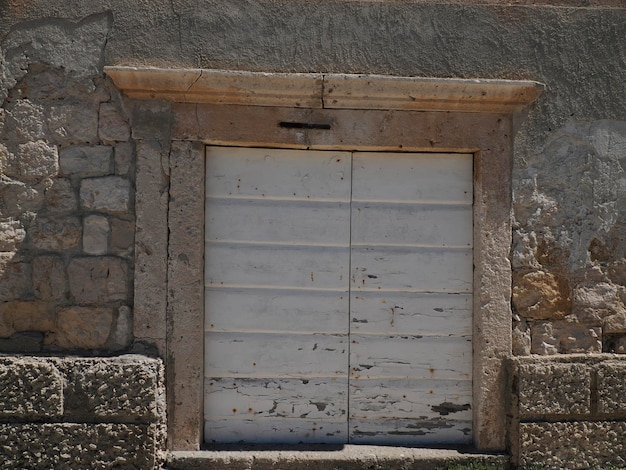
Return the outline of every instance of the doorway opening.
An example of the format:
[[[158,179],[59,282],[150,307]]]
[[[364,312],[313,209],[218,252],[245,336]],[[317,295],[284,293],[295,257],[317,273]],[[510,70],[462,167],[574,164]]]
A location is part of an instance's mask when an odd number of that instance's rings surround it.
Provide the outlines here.
[[[207,443],[260,443],[265,444],[342,443],[403,445],[468,444],[472,441],[472,306],[473,279],[472,225],[473,154],[328,151],[208,146],[206,150],[205,277],[205,331],[204,438]]]

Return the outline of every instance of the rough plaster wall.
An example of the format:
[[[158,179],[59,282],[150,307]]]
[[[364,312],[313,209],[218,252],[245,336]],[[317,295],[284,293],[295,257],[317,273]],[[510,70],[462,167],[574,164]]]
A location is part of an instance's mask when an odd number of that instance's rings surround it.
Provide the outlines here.
[[[53,19],[16,23],[0,42],[0,196],[0,351],[31,352],[62,350],[124,350],[132,341],[132,271],[134,223],[132,185],[132,144],[129,140],[129,129],[122,112],[117,92],[103,77],[104,48],[112,26],[112,14],[104,12],[76,22]]]
[[[74,1],[53,5],[45,1],[7,1],[0,12],[7,20],[0,27],[1,36],[27,35],[34,27],[54,29],[53,17],[77,20],[109,10],[113,22],[104,46],[104,62],[109,65],[143,65],[237,69],[261,71],[370,73],[415,76],[518,79],[531,79],[546,83],[546,89],[521,126],[516,141],[513,174],[514,196],[514,228],[512,254],[514,270],[514,350],[515,354],[613,350],[626,351],[625,270],[624,235],[625,213],[626,37],[626,10],[619,1],[554,1],[555,6],[479,4],[494,2],[354,1],[232,0],[140,2],[113,0],[98,2]],[[81,77],[83,53],[51,54],[72,76]],[[22,72],[18,55],[8,55],[3,72],[5,87],[12,88],[11,77]],[[102,33],[86,30],[79,36],[88,43]],[[19,226],[7,228],[19,232]]]

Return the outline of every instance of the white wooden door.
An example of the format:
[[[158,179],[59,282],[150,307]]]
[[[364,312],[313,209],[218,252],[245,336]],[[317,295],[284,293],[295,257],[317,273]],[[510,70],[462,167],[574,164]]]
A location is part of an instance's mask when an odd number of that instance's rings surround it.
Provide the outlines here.
[[[471,401],[472,157],[468,155],[355,153],[342,152],[211,147],[207,148],[205,379],[205,442],[320,443],[390,443],[416,445],[436,442],[461,443],[471,442]]]

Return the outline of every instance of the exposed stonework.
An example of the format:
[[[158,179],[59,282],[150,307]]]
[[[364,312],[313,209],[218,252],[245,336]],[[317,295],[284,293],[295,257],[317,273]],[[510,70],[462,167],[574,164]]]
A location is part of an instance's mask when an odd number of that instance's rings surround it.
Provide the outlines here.
[[[88,177],[103,176],[111,174],[113,152],[113,148],[109,146],[94,146],[92,147],[80,146],[66,148],[60,152],[60,166],[62,174],[67,175],[76,175],[82,177]]]
[[[80,197],[81,204],[85,210],[98,211],[113,214],[124,214],[128,212],[130,203],[130,184],[128,180],[124,178],[116,176],[94,178],[84,179],[81,184]]]
[[[70,292],[76,302],[80,304],[91,303],[103,304],[109,302],[124,301],[128,300],[128,288],[126,280],[128,276],[128,262],[118,257],[87,257],[73,259],[68,266],[68,272],[70,287]]]
[[[108,250],[108,242],[110,230],[109,220],[105,217],[98,215],[91,215],[84,218],[83,223],[83,251],[88,254],[93,255],[105,255]]]
[[[64,263],[61,257],[56,255],[46,255],[33,258],[33,286],[35,295],[43,300],[48,300],[62,302],[65,300],[67,293],[67,278]]]

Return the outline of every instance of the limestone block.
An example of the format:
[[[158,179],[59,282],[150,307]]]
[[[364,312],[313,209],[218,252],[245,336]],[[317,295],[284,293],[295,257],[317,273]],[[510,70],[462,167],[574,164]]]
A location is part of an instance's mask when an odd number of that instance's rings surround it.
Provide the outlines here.
[[[621,315],[626,317],[626,307],[622,298],[626,291],[626,287],[606,282],[597,282],[590,285],[585,285],[577,286],[573,292],[573,312],[581,321],[594,322],[599,323],[605,321],[606,317],[617,315]],[[607,333],[620,332],[619,319],[615,318],[611,321],[609,321],[608,328],[615,327],[614,331],[608,330]]]
[[[13,301],[0,303],[0,337],[11,337],[15,332],[38,331],[43,332],[52,331],[54,328],[54,313],[51,309],[50,303],[46,301],[30,301],[17,300]]]
[[[545,321],[536,322],[531,329],[531,353],[536,354],[547,355],[561,353],[598,353],[602,352],[602,330],[600,327],[581,324],[570,318],[571,319],[551,322]]]
[[[514,274],[512,302],[515,308],[521,316],[530,319],[560,319],[570,313],[571,304],[568,286],[556,274],[545,271],[538,270],[523,274],[518,272]]]
[[[62,214],[72,212],[77,209],[77,200],[76,195],[72,187],[69,179],[61,178],[55,178],[50,186],[45,191],[45,200],[48,213],[55,214]]]
[[[111,172],[113,152],[113,148],[108,146],[98,145],[96,146],[79,146],[69,147],[61,151],[59,156],[60,162],[61,173],[65,175],[74,175],[82,177],[108,176]]]
[[[135,226],[134,222],[115,218],[111,218],[110,222],[111,226],[111,252],[116,255],[121,256],[128,256],[132,255],[134,246]]]
[[[16,163],[17,171],[17,177],[22,180],[39,180],[43,178],[57,176],[59,169],[59,160],[57,148],[48,144],[42,140],[30,142],[19,145]]]
[[[137,157],[136,168],[136,230],[135,237],[136,247],[135,252],[134,307],[134,333],[137,338],[148,338],[150,342],[154,339],[165,340],[166,330],[168,229],[168,215],[169,179],[164,170],[168,165],[169,148],[155,141],[137,141],[136,146]]]
[[[126,349],[132,344],[133,338],[133,318],[132,309],[125,305],[118,307],[117,316],[108,343],[108,349],[116,351]]]
[[[626,333],[626,308],[621,308],[605,318],[604,317],[603,326],[603,334],[613,334]]]
[[[57,368],[52,364],[44,360],[35,360],[24,358],[0,358],[0,391],[0,418],[20,418],[28,421],[61,416],[63,412],[63,377]]]
[[[34,248],[46,251],[63,251],[78,247],[80,243],[82,230],[82,225],[80,221],[77,217],[68,216],[66,217],[37,217],[29,229],[30,238]]]
[[[47,125],[55,142],[65,146],[80,143],[89,142],[93,143],[98,141],[97,129],[98,123],[98,102],[88,101],[80,104],[58,105],[51,106],[47,118]]]
[[[115,164],[115,174],[123,176],[128,175],[132,164],[134,155],[133,152],[133,147],[131,143],[125,142],[116,143],[114,156]]]
[[[521,418],[534,417],[551,414],[563,415],[574,414],[588,414],[592,411],[590,407],[591,391],[591,371],[589,367],[583,364],[572,363],[560,364],[545,362],[547,363],[520,364],[517,370],[518,398],[518,410]]]
[[[158,425],[47,423],[45,424],[0,424],[0,467],[5,468],[42,469],[120,469],[161,469],[164,430]]]
[[[64,349],[104,349],[108,338],[110,334],[113,321],[113,308],[103,307],[84,307],[74,306],[58,310],[57,315],[55,329],[55,333],[46,338],[46,343],[49,347]]]
[[[615,353],[622,354],[626,354],[626,336],[617,339],[614,344],[614,349]]]
[[[130,208],[131,187],[130,181],[122,177],[116,176],[109,176],[107,177],[82,179],[80,191],[80,199],[82,207],[87,210],[104,212],[112,214],[125,214],[129,212]]]
[[[8,252],[17,251],[20,247],[26,235],[26,233],[20,221],[10,218],[5,220],[0,220],[0,252]]]
[[[22,298],[30,291],[30,284],[29,275],[30,265],[15,259],[15,254],[10,252],[0,252],[0,302],[14,300]]]
[[[540,269],[541,267],[537,260],[537,244],[536,233],[532,231],[527,233],[520,229],[513,231],[513,246],[511,260],[511,264],[514,269]]]
[[[531,350],[531,339],[530,330],[526,324],[521,322],[514,322],[512,333],[512,351],[514,355],[523,356],[529,355]]]
[[[121,114],[121,109],[113,103],[103,103],[100,105],[99,116],[99,135],[100,139],[106,142],[113,141],[128,141],[130,134],[130,127],[126,119]]]
[[[158,422],[161,418],[161,392],[160,386],[161,374],[161,364],[158,360],[143,358],[139,360],[134,358],[140,356],[121,356],[110,360],[78,360],[70,364],[67,373],[66,405],[65,413],[69,420],[80,422],[94,422],[141,423]]]
[[[76,258],[71,261],[68,268],[70,292],[77,303],[100,303],[126,300],[128,295],[129,268],[125,260],[114,257],[90,257],[88,258]]]
[[[626,362],[621,361],[619,362],[605,362],[598,366],[597,372],[598,413],[626,413]]]
[[[28,184],[14,180],[0,174],[0,216],[4,216],[20,217],[24,212],[31,211],[36,212],[40,210],[44,202],[44,193]]]
[[[46,255],[37,257],[33,259],[33,265],[32,270],[34,292],[40,299],[59,301],[65,299],[67,290],[67,282],[64,264],[62,258],[58,256],[50,256]]]
[[[110,229],[109,222],[106,217],[97,215],[92,215],[84,218],[83,223],[83,250],[86,254],[97,255],[102,255],[107,253],[108,249],[108,244]]]
[[[608,421],[592,422],[579,422],[535,423],[521,423],[520,428],[520,465],[536,465],[546,469],[583,468],[606,468],[612,466],[620,468],[626,467],[626,422],[612,422]]]

